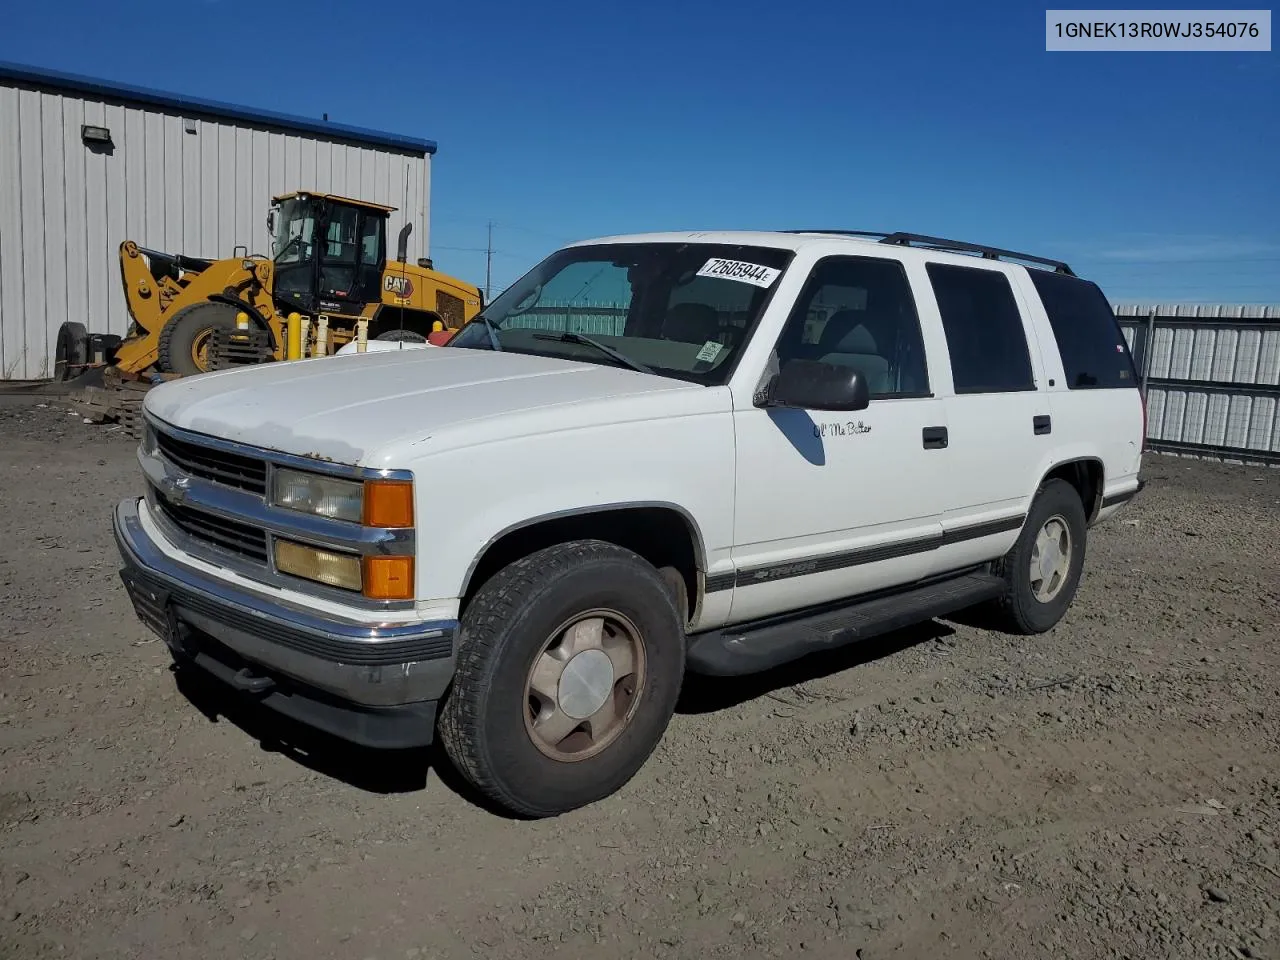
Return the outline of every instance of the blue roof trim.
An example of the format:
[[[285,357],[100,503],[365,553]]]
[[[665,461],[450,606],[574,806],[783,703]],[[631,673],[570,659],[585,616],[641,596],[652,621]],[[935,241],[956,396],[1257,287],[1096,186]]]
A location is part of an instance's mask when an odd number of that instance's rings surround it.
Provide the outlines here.
[[[413,152],[424,155],[437,153],[437,142],[430,140],[410,137],[364,128],[252,108],[244,106],[169,93],[148,88],[117,83],[84,76],[53,71],[0,60],[0,79],[168,108],[176,111],[239,120],[337,139]]]

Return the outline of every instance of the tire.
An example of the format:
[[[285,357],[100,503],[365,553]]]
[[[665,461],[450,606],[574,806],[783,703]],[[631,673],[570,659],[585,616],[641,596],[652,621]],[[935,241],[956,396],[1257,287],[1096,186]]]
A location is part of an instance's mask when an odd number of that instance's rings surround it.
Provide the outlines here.
[[[214,329],[234,330],[238,310],[231,305],[214,301],[192,304],[182,309],[170,320],[164,324],[159,336],[157,365],[161,371],[186,376],[207,372],[209,368],[207,349],[210,335]]]
[[[426,336],[408,329],[395,329],[385,331],[377,335],[375,339],[382,341],[393,341],[419,343],[426,343]]]
[[[462,618],[456,675],[440,715],[439,734],[447,755],[464,778],[487,800],[516,816],[533,818],[559,815],[609,796],[627,783],[644,764],[666,731],[683,683],[686,638],[669,586],[653,567],[633,552],[599,541],[578,541],[543,549],[500,570],[475,595]],[[609,740],[604,734],[594,747],[595,730],[606,731],[608,720],[595,725],[596,713],[552,747],[541,724],[548,713],[567,725],[592,709],[591,701],[574,700],[574,689],[565,694],[570,665],[562,668],[553,704],[539,698],[532,688],[535,668],[552,656],[543,650],[560,636],[560,628],[581,617],[584,637],[595,619],[605,621],[605,642],[616,643],[625,626],[633,627],[639,646],[633,658],[632,693],[627,695],[627,677],[612,669],[596,687],[609,710],[625,716]],[[589,657],[572,653],[564,663],[582,665]]]
[[[57,334],[55,348],[54,379],[61,382],[74,378],[83,372],[82,368],[88,359],[88,334],[86,326],[80,322],[68,321],[61,324]]]
[[[1082,571],[1086,548],[1087,525],[1085,512],[1078,491],[1063,479],[1053,479],[1044,484],[1037,493],[1015,546],[997,565],[995,572],[1005,580],[1005,590],[997,603],[1002,625],[1013,632],[1028,635],[1046,632],[1062,619],[1074,599]],[[1051,531],[1064,530],[1069,539],[1068,548],[1063,554],[1068,566],[1058,579],[1040,572],[1044,579],[1034,580],[1031,569],[1038,539],[1052,521]]]

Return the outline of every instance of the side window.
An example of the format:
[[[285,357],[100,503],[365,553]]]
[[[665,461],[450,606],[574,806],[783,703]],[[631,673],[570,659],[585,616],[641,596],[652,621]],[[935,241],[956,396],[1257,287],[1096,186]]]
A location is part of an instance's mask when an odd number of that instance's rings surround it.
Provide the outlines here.
[[[1137,386],[1136,372],[1128,347],[1110,305],[1096,284],[1073,277],[1032,269],[1029,273],[1047,313],[1063,363],[1067,386],[1071,389],[1132,388]]]
[[[937,300],[948,346],[956,394],[1030,391],[1036,388],[1022,319],[1007,276],[995,270],[929,263],[926,268]]]
[[[327,241],[324,248],[324,258],[333,262],[352,263],[356,262],[356,225],[359,212],[353,208],[339,208],[332,211],[327,230]]]
[[[927,367],[917,313],[906,274],[898,260],[860,257],[832,257],[823,260],[814,268],[785,326],[776,349],[779,367],[794,359],[816,360],[858,369],[866,379],[873,398],[921,396],[929,393]]]
[[[381,258],[382,253],[380,239],[380,228],[382,224],[379,218],[367,214],[361,223],[360,254],[360,264],[376,266]]]

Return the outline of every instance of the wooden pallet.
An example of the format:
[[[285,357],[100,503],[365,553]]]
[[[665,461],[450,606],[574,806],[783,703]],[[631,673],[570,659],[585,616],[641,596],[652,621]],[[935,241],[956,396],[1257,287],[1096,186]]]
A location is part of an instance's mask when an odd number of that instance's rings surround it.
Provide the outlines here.
[[[124,427],[128,436],[135,439],[141,439],[143,398],[151,385],[143,381],[126,379],[110,372],[103,377],[103,386],[90,385],[69,393],[62,401],[62,405],[93,423],[115,423]]]
[[[215,328],[211,333],[208,357],[210,370],[220,370],[245,365],[259,364],[275,359],[266,331],[256,328],[246,331]]]

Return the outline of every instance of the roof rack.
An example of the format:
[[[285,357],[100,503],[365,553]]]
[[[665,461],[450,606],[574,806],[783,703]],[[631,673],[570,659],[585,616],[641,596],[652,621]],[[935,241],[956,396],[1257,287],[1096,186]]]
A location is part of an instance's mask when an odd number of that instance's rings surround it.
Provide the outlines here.
[[[814,233],[871,238],[877,238],[880,243],[905,246],[917,246],[941,251],[975,253],[986,259],[1001,260],[1017,260],[1053,268],[1055,272],[1069,276],[1076,276],[1069,265],[1061,261],[979,244],[934,237],[915,233],[847,230],[784,230],[788,233]]]

